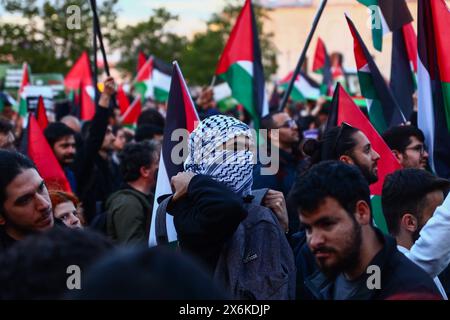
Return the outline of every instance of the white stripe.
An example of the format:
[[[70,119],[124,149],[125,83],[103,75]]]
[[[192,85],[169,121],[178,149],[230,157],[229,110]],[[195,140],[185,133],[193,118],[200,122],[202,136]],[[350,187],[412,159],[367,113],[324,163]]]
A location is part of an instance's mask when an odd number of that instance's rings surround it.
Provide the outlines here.
[[[152,219],[150,227],[149,242],[149,247],[156,246],[156,242],[155,223],[158,205],[157,201],[158,197],[167,194],[172,194],[172,192],[169,181],[168,176],[164,163],[163,155],[161,149],[157,180],[152,215]],[[169,241],[175,241],[177,238],[177,236],[173,222],[173,217],[167,214],[166,215],[166,223]]]
[[[428,147],[429,161],[432,171],[435,172],[434,155],[434,148],[435,134],[434,130],[435,126],[434,112],[432,95],[431,84],[431,79],[429,74],[427,70],[422,63],[419,56],[418,61],[418,126],[423,132],[425,136],[425,141]]]
[[[224,82],[224,83],[214,86],[213,90],[214,96],[214,100],[216,101],[220,101],[224,99],[232,96],[231,88],[229,86],[227,82]]]
[[[252,78],[253,76],[253,62],[251,61],[237,61],[237,65],[238,63],[240,67],[242,67]]]
[[[154,68],[152,77],[153,81],[153,86],[163,90],[167,92],[171,91],[170,90],[171,76],[168,75],[163,73],[160,71]]]
[[[373,104],[373,100],[371,99],[365,99],[366,101],[367,109],[368,113],[370,113],[372,102]]]
[[[305,98],[309,99],[313,99],[315,100],[319,98],[320,94],[320,89],[312,86],[310,84],[303,76],[298,77],[301,78],[298,80],[294,82],[295,86],[301,93]]]

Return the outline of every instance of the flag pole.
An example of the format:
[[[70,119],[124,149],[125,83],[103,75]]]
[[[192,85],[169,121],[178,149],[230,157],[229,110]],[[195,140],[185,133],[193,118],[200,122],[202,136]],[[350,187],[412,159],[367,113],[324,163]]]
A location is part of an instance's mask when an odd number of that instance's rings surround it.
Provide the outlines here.
[[[316,14],[315,18],[313,22],[312,27],[308,36],[304,47],[292,77],[289,84],[288,89],[284,92],[283,98],[279,107],[279,111],[283,110],[287,103],[289,97],[292,91],[294,83],[306,58],[306,54],[311,42],[319,21],[321,17],[328,0],[322,0],[321,4]]]
[[[99,96],[97,88],[98,78],[97,54],[98,50],[97,45],[97,25],[94,21],[93,26],[93,74],[94,92],[95,102],[97,105],[99,98]],[[96,11],[96,0],[92,0],[92,6]]]
[[[109,66],[107,60],[105,49],[104,47],[102,34],[96,8],[95,0],[90,0],[91,6],[93,12],[94,22],[94,28],[96,28],[96,30],[103,58],[105,71],[108,77],[110,76]]]
[[[211,89],[213,87],[214,87],[216,80],[216,76],[214,75],[210,84]]]

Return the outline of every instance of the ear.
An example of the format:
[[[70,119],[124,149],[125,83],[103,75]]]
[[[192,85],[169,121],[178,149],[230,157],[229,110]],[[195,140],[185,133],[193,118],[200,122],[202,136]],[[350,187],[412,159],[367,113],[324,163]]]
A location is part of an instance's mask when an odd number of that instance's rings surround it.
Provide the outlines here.
[[[370,205],[365,201],[364,200],[360,200],[356,203],[355,210],[355,217],[357,221],[360,225],[370,225],[372,220],[371,209]]]
[[[342,155],[339,157],[339,161],[341,161],[347,164],[353,165],[355,164],[353,160],[350,156],[346,155]]]
[[[403,159],[403,154],[396,150],[392,150],[392,152],[396,159],[401,163],[402,163]]]
[[[411,233],[415,232],[418,228],[418,223],[417,219],[414,215],[407,213],[403,215],[400,222],[401,227]]]
[[[146,178],[150,175],[151,169],[151,168],[146,167],[142,166],[140,169],[140,175],[145,178]]]

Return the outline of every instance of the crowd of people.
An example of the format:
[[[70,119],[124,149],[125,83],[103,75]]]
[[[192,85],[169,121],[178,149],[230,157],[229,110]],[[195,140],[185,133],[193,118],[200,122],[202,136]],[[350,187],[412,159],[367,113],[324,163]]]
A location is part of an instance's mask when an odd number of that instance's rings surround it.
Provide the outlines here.
[[[166,211],[172,217],[178,239],[176,243],[148,248],[160,156],[165,122],[164,114],[150,103],[146,104],[134,129],[123,126],[111,107],[116,85],[113,78],[107,78],[93,120],[81,123],[75,115],[65,114],[47,126],[43,133],[73,191],[49,189],[33,161],[20,151],[22,124],[6,105],[0,119],[0,299],[270,299],[299,300],[446,299],[450,291],[449,266],[450,258],[450,181],[429,172],[426,142],[422,131],[412,124],[390,128],[382,136],[402,168],[385,177],[382,193],[382,210],[388,229],[388,234],[374,224],[370,186],[379,180],[378,165],[380,155],[361,130],[346,123],[333,128],[326,127],[330,104],[323,100],[295,103],[291,101],[284,111],[274,109],[260,121],[261,129],[267,129],[271,155],[279,155],[279,168],[274,175],[260,174],[266,164],[254,163],[258,156],[251,147],[258,143],[252,135],[245,114],[221,114],[211,102],[211,89],[205,89],[195,101],[201,121],[189,138],[189,152],[184,163],[184,170],[171,178],[172,195],[158,200],[164,220]],[[81,288],[69,288],[67,269],[75,265],[81,269]]]

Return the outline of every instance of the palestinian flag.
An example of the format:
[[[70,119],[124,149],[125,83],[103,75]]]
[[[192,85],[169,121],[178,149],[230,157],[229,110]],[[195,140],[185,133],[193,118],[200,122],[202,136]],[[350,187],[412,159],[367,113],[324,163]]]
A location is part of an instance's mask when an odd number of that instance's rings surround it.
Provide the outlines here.
[[[320,85],[312,79],[302,72],[300,72],[294,84],[290,97],[294,102],[304,102],[309,99],[310,100],[317,100],[321,94],[320,89]],[[287,89],[292,78],[294,72],[292,71],[279,82],[280,87],[284,90],[288,90]]]
[[[313,72],[323,75],[323,79],[321,87],[320,92],[323,96],[327,95],[331,89],[333,80],[331,70],[331,65],[330,58],[328,54],[324,43],[320,37],[318,40],[315,52],[313,64]]]
[[[383,36],[391,32],[399,29],[405,25],[413,21],[413,19],[409,11],[405,0],[357,0],[362,4],[368,7],[371,14],[372,30],[373,45],[375,49],[381,52],[382,48]]]
[[[358,76],[362,95],[366,98],[368,111],[370,120],[378,132],[381,134],[390,127],[406,122],[405,118],[401,111],[400,107],[394,97],[378,68],[373,60],[371,55],[350,18],[346,16],[347,21],[354,40],[354,54],[358,72]]]
[[[133,102],[127,109],[124,113],[122,117],[122,124],[126,126],[132,126],[136,125],[138,119],[142,111],[142,106],[141,97],[138,95]]]
[[[65,175],[45,137],[41,128],[38,122],[32,113],[29,113],[28,124],[21,146],[21,152],[27,155],[35,164],[39,172],[46,184],[48,189],[61,190],[71,192],[70,185]]]
[[[168,93],[170,88],[171,78],[171,67],[161,60],[153,56],[151,56],[140,69],[134,82],[134,86],[137,93],[141,95],[142,99],[149,98],[153,99],[158,102],[166,102],[168,98]]]
[[[139,51],[138,55],[137,68],[137,73],[139,72],[147,60],[146,56],[145,55],[142,51]]]
[[[362,131],[368,138],[373,148],[380,156],[378,163],[378,181],[370,186],[372,201],[373,217],[376,225],[387,234],[387,227],[381,209],[381,197],[384,180],[387,175],[402,168],[392,153],[390,149],[384,141],[381,136],[359,108],[353,101],[349,94],[338,84],[334,92],[333,100],[331,106],[331,111],[326,129],[341,125],[344,122]]]
[[[214,100],[215,100],[217,105],[217,109],[221,112],[226,112],[235,108],[236,108],[239,103],[233,98],[231,89],[227,83],[225,82],[224,82],[220,84],[213,87]]]
[[[89,58],[87,53],[83,51],[83,53],[68,73],[65,78],[64,83],[67,90],[79,91],[80,108],[77,110],[81,120],[91,120],[95,113],[95,103],[93,98],[94,88]]]
[[[30,69],[27,63],[23,63],[22,71],[22,78],[20,87],[18,93],[18,97],[19,101],[18,106],[18,110],[16,110],[21,117],[25,117],[27,115],[28,111],[28,106],[26,98],[24,91],[27,86],[31,85],[31,74]]]
[[[123,85],[119,85],[118,87],[116,96],[117,100],[117,105],[119,106],[120,110],[120,114],[123,115],[126,111],[128,108],[130,104],[129,100],[123,88]]]
[[[418,50],[419,54],[418,65],[418,126],[424,133],[428,147],[429,159],[432,170],[438,175],[445,178],[450,178],[450,58],[450,30],[449,26],[450,12],[444,0],[419,0],[418,5]]]
[[[260,118],[268,114],[268,104],[265,98],[265,88],[263,68],[261,60],[261,54],[256,23],[252,5],[250,0],[246,0],[245,4],[238,17],[236,23],[231,32],[229,39],[221,56],[216,71],[216,75],[227,82],[231,89],[233,97],[242,105],[249,114],[254,124],[255,129],[259,129],[259,124]]]
[[[44,131],[47,127],[49,123],[46,112],[46,110],[42,96],[40,96],[38,100],[37,110],[36,111],[36,115],[37,121],[42,131]]]
[[[393,42],[391,66],[391,76],[390,87],[395,98],[398,102],[406,119],[410,120],[413,113],[414,106],[413,95],[417,88],[417,82],[416,78],[417,72],[417,38],[412,23],[410,23],[405,25],[401,28],[393,32]]]
[[[170,182],[171,178],[179,172],[184,172],[183,163],[188,154],[182,154],[183,161],[178,161],[172,157],[172,153],[179,154],[180,147],[180,143],[184,144],[183,150],[188,150],[187,145],[187,137],[171,136],[175,131],[181,129],[186,133],[190,133],[195,129],[199,122],[199,118],[196,112],[195,106],[191,98],[186,84],[178,64],[174,62],[172,75],[172,79],[169,94],[166,123],[164,130],[164,139],[161,151],[157,181],[152,216],[149,240],[149,245],[152,246],[156,245],[155,230],[155,225],[156,211],[158,207],[157,199],[162,195],[171,194],[172,192]],[[169,241],[174,241],[177,239],[172,216],[167,216],[167,225]]]

